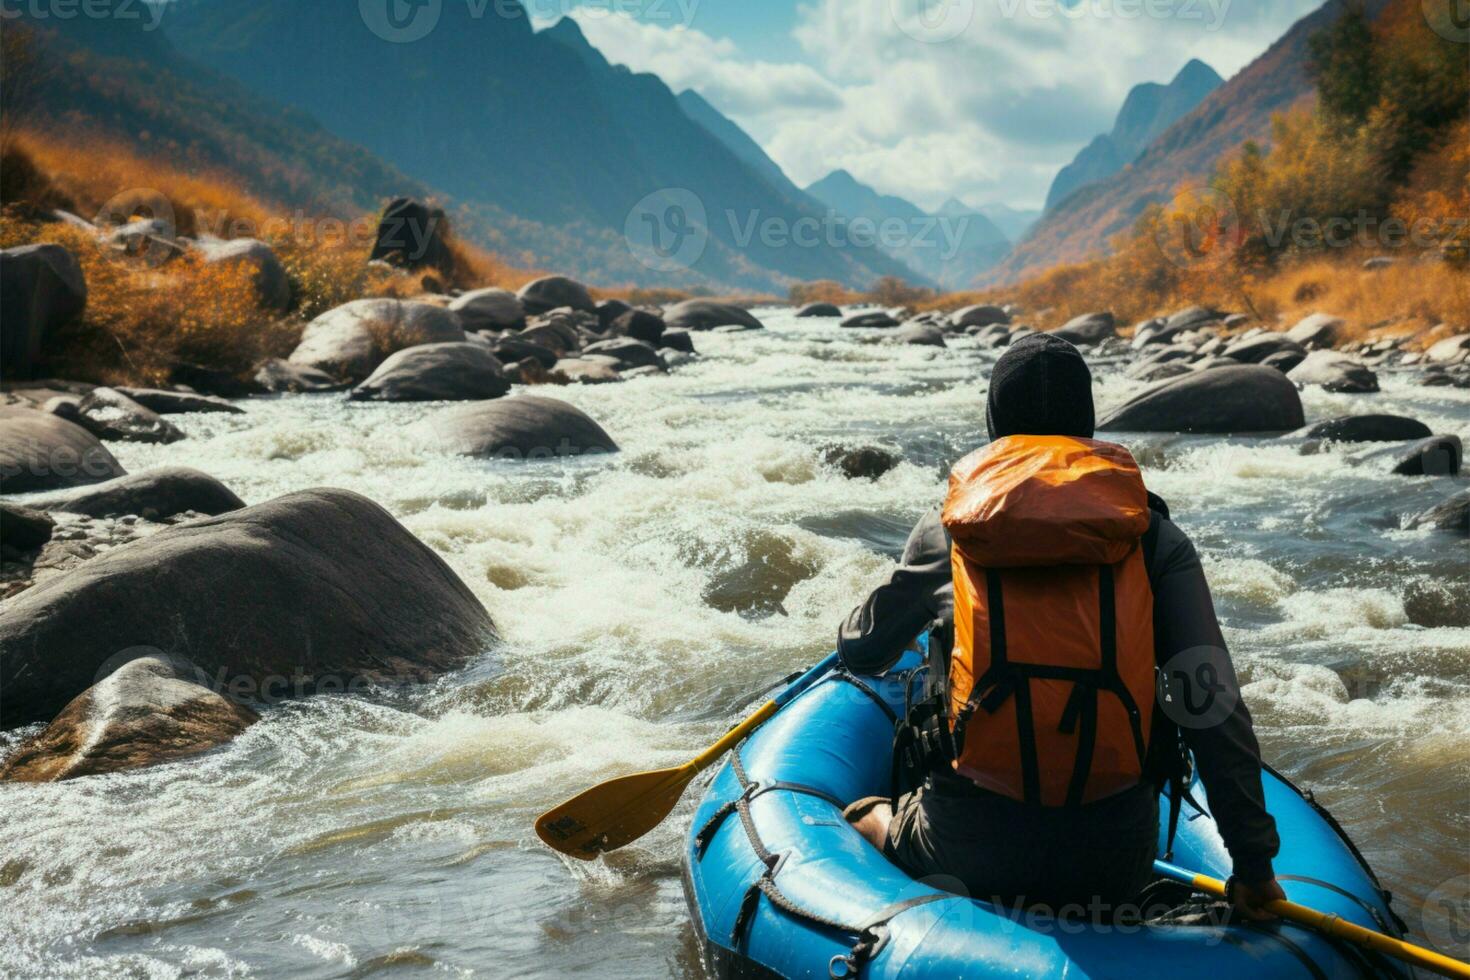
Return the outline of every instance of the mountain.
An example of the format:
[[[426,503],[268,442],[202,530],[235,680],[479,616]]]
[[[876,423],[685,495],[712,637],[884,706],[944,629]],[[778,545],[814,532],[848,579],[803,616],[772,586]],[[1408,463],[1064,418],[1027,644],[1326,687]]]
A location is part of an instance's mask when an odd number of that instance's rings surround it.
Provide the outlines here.
[[[1222,158],[1249,140],[1263,141],[1270,133],[1271,116],[1314,98],[1314,87],[1306,71],[1310,60],[1309,38],[1336,18],[1346,0],[1332,0],[1297,22],[1271,47],[1164,132],[1123,171],[1074,191],[1063,208],[1049,211],[1006,260],[983,275],[983,284],[1012,283],[1057,264],[1077,262],[1105,253],[1110,238],[1132,225],[1149,205],[1169,200],[1182,182],[1206,180]],[[1369,0],[1369,13],[1376,15],[1388,0]]]
[[[1002,203],[981,204],[975,211],[988,219],[1013,243],[1021,241],[1040,218],[1042,213],[1039,209],[1016,209]]]
[[[1110,133],[1098,136],[1058,173],[1047,195],[1045,210],[1050,211],[1079,188],[1115,174],[1132,161],[1175,122],[1189,113],[1225,81],[1212,68],[1197,59],[1191,59],[1168,84],[1146,83],[1135,86],[1127,96]]]
[[[763,148],[737,124],[721,113],[694,90],[686,89],[677,96],[678,105],[688,117],[724,144],[734,155],[768,180],[772,185],[794,197],[801,198],[804,194],[787,176],[779,165],[767,155]]]
[[[882,194],[855,179],[847,170],[838,169],[806,188],[805,192],[850,221],[863,220],[870,223],[890,253],[921,274],[946,289],[965,288],[981,272],[995,264],[1010,247],[1005,235],[987,218],[953,198],[933,216],[903,198]]]
[[[880,275],[903,274],[903,266],[874,248],[794,247],[789,240],[756,232],[770,223],[788,228],[819,213],[814,205],[778,187],[688,116],[661,79],[609,64],[568,18],[538,34],[516,0],[482,4],[437,3],[411,7],[410,37],[393,33],[404,25],[369,24],[365,6],[346,0],[178,0],[164,17],[164,29],[180,50],[241,82],[261,95],[309,113],[328,129],[472,208],[487,207],[512,216],[502,233],[543,265],[597,281],[782,291],[794,281],[829,279],[864,288]],[[668,222],[681,240],[696,231],[702,244],[689,263],[665,267],[639,260],[632,236],[648,234],[639,218]],[[681,203],[677,212],[664,202],[673,196]],[[645,213],[650,197],[657,213]]]

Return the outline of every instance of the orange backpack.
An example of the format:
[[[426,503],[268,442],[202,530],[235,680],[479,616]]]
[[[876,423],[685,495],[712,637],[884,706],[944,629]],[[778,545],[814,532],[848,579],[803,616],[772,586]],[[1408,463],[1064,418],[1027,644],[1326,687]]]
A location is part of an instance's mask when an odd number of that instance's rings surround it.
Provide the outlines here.
[[[1137,465],[1125,448],[1104,442],[1067,437],[1010,436],[966,457],[953,468],[942,521],[951,535],[956,624],[947,685],[954,770],[982,788],[1020,801],[1048,806],[1074,806],[1107,797],[1143,782],[1155,691],[1153,599],[1140,541],[1151,524],[1147,496]]]

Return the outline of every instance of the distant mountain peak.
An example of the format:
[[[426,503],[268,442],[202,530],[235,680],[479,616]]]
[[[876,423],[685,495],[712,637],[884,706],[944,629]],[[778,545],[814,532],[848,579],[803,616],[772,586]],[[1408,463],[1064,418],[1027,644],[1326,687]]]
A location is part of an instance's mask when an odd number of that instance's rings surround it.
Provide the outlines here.
[[[1183,66],[1170,82],[1170,87],[1190,86],[1203,84],[1213,88],[1223,84],[1224,80],[1211,66],[1197,58],[1192,58]]]

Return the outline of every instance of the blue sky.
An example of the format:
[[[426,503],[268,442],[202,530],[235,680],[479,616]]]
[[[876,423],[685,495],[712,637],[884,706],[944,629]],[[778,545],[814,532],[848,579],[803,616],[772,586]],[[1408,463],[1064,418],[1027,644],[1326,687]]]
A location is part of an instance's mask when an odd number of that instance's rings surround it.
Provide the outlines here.
[[[952,195],[974,205],[995,202],[1038,207],[1056,170],[1110,123],[1131,86],[1144,81],[1168,81],[1191,57],[1200,57],[1228,79],[1321,0],[522,0],[543,27],[568,11],[608,59],[660,75],[675,91],[692,87],[746,129],[803,186],[840,167],[887,193],[896,193],[932,209]]]

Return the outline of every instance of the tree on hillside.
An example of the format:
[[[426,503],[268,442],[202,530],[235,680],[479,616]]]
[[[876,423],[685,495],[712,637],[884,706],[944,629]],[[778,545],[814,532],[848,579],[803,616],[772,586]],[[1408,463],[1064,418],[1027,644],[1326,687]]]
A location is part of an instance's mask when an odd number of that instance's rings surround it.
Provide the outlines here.
[[[1320,109],[1342,129],[1351,130],[1362,125],[1379,99],[1380,81],[1373,31],[1361,0],[1353,0],[1335,22],[1310,38],[1311,65],[1310,70],[1317,89]]]

